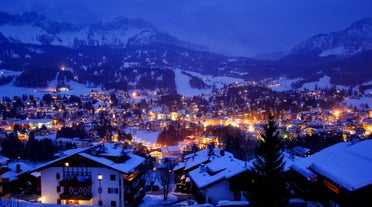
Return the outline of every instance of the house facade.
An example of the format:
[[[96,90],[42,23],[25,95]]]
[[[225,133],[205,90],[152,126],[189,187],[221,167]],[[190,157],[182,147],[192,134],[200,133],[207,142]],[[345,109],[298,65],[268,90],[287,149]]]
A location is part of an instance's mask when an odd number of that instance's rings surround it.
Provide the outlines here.
[[[372,140],[363,140],[356,143],[350,142],[343,142],[333,145],[305,158],[296,158],[290,170],[292,187],[303,199],[312,203],[316,206],[332,207],[367,206],[371,204],[370,195],[372,195],[372,155],[370,152],[372,148]]]
[[[37,169],[40,173],[41,199],[42,203],[55,204],[84,205],[93,206],[114,207],[137,206],[146,193],[140,189],[145,185],[144,174],[144,163],[145,159],[136,155],[129,153],[122,153],[120,148],[105,150],[99,149],[97,154],[97,147],[87,151],[81,152],[63,157],[49,163]],[[113,157],[113,153],[107,151],[121,152]],[[111,147],[104,147],[106,149]]]
[[[247,172],[249,168],[245,162],[235,158],[231,156],[222,156],[217,158],[212,158],[209,163],[200,165],[199,168],[193,170],[188,173],[188,175],[191,179],[192,192],[195,198],[201,203],[209,203],[215,205],[217,205],[220,200],[239,201],[244,200],[244,197],[241,196],[242,191],[233,189],[231,181],[236,177]]]

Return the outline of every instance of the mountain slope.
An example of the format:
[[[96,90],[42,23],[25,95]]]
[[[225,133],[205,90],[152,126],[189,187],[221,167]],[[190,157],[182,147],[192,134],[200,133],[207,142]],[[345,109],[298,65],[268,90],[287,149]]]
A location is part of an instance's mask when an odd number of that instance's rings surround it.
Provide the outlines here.
[[[20,43],[42,45],[55,45],[73,48],[84,46],[104,46],[125,47],[128,45],[143,45],[155,42],[167,43],[184,47],[190,49],[203,50],[207,51],[206,47],[195,45],[179,40],[164,33],[157,31],[151,24],[139,19],[131,19],[119,17],[110,22],[79,23],[79,24],[55,22],[50,20],[46,17],[33,12],[25,13],[21,15],[11,15],[0,12],[0,31],[7,40],[12,43]]]
[[[17,86],[37,87],[43,87],[56,77],[62,67],[68,68],[66,78],[88,85],[122,89],[139,88],[149,89],[158,88],[171,91],[176,91],[175,74],[178,70],[195,72],[203,75],[224,76],[257,81],[268,78],[276,78],[284,76],[295,79],[299,78],[296,88],[307,82],[313,82],[326,75],[331,78],[331,83],[340,85],[353,86],[372,80],[371,66],[372,54],[372,18],[367,18],[353,24],[345,30],[324,35],[317,35],[297,45],[285,56],[278,60],[260,60],[244,57],[231,57],[210,52],[208,48],[183,41],[158,30],[148,23],[139,19],[117,18],[109,22],[80,21],[76,23],[50,21],[47,17],[32,12],[19,15],[12,15],[0,12],[0,68],[18,71],[22,74],[13,77]],[[207,88],[212,86],[202,80],[193,79],[193,84]],[[0,85],[12,81],[10,77],[0,77]]]
[[[68,23],[54,22],[36,13],[27,13],[20,15],[11,15],[0,12],[0,67],[8,69],[23,71],[22,78],[18,77],[17,84],[21,86],[40,87],[47,85],[47,81],[54,77],[62,66],[68,68],[74,80],[84,83],[88,83],[105,87],[118,87],[125,88],[129,86],[136,87],[134,83],[139,84],[139,77],[134,81],[128,71],[135,69],[143,70],[152,68],[163,72],[178,69],[197,72],[202,74],[215,75],[221,75],[237,77],[252,75],[246,72],[249,68],[255,69],[256,77],[259,73],[261,62],[249,58],[239,57],[233,58],[209,52],[206,47],[192,44],[178,39],[165,33],[159,32],[150,24],[138,19],[117,18],[110,22],[78,23]],[[154,86],[170,87],[171,81],[163,79],[163,83]],[[167,88],[173,91],[174,88]],[[30,76],[32,78],[24,78]]]
[[[281,70],[283,75],[287,76],[294,79],[300,77],[301,81],[295,86],[300,88],[303,83],[316,81],[323,76],[330,76],[332,84],[348,86],[354,86],[371,81],[372,79],[372,18],[366,18],[352,24],[350,27],[340,32],[333,32],[329,34],[324,34],[316,35],[298,44],[284,57],[275,63],[276,69]]]
[[[372,49],[372,17],[360,20],[354,23],[348,28],[343,31],[339,32],[333,32],[329,34],[321,34],[314,36],[307,40],[299,44],[290,51],[288,55],[298,55],[312,52],[319,57],[336,56],[341,57],[349,57],[361,52]]]

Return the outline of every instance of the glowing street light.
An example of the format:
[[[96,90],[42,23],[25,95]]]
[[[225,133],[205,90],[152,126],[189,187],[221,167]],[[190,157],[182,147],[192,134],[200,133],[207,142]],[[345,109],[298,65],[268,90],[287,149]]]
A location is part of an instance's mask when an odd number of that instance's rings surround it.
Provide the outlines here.
[[[101,206],[102,206],[103,202],[102,203],[101,197],[102,191],[101,182],[103,178],[103,176],[100,172],[97,176],[97,178],[99,182],[98,192],[99,194],[99,200],[98,205]]]

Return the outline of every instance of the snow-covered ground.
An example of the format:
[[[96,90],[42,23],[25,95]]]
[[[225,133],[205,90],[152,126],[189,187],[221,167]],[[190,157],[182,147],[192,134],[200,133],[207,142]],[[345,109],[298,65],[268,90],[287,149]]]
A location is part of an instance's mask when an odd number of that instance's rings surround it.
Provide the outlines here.
[[[306,83],[302,85],[302,87],[297,90],[303,90],[307,89],[310,90],[314,90],[317,88],[330,88],[334,86],[334,85],[330,83],[330,77],[328,76],[323,76],[323,77],[318,80],[318,81]],[[281,91],[292,90],[291,84],[299,80],[297,79],[288,79],[284,77],[281,77],[275,82],[279,84],[273,84],[272,90],[277,91]],[[339,85],[336,85],[336,88],[341,89],[347,89],[347,87]]]
[[[56,80],[54,80],[49,82],[48,87],[44,88],[34,88],[20,87],[16,87],[13,81],[5,85],[1,85],[0,88],[0,96],[2,97],[6,96],[11,98],[14,96],[22,96],[23,94],[28,95],[34,95],[32,96],[41,98],[44,95],[50,93],[64,95],[83,95],[88,94],[93,90],[97,91],[98,90],[102,90],[101,88],[97,87],[89,87],[83,84],[82,84],[72,81],[67,82],[67,83],[70,87],[70,91],[52,92],[50,91],[55,91],[55,89],[57,85]]]
[[[188,73],[198,77],[211,87],[207,89],[200,89],[192,88],[189,83],[190,77],[182,73],[181,69],[175,69],[175,80],[178,93],[183,96],[191,96],[204,94],[212,92],[212,86],[214,85],[218,88],[222,87],[229,84],[236,82],[242,82],[243,79],[219,76],[221,77],[215,77],[204,75],[198,73],[186,71]],[[12,97],[17,95],[20,96],[24,94],[31,95],[35,97],[41,97],[46,94],[52,92],[47,92],[55,89],[57,85],[56,79],[49,82],[48,87],[44,88],[38,88],[16,87],[13,81],[5,85],[0,85],[0,96],[5,96]],[[80,95],[89,94],[93,90],[103,90],[98,87],[91,87],[72,81],[66,82],[70,87],[69,91],[56,92],[57,94],[66,95]],[[4,69],[0,69],[0,75],[9,76],[13,75],[16,76],[20,75],[20,72],[16,72]]]
[[[363,108],[368,104],[370,108],[371,106],[372,108],[372,89],[364,91],[364,96],[360,97],[350,98],[344,101],[345,105],[359,108]],[[330,78],[329,76],[325,76],[321,78],[320,77],[319,81],[306,83],[299,89],[297,90],[303,90],[307,89],[310,90],[314,90],[317,88],[329,88],[334,87],[334,85],[330,83]],[[298,79],[289,79],[282,77],[281,77],[274,83],[276,84],[272,84],[272,90],[277,91],[281,91],[292,90],[291,85],[294,82],[298,81]],[[348,89],[348,88],[344,86],[336,85],[335,87],[339,89]]]
[[[188,71],[186,72],[194,76],[198,77],[211,87],[207,89],[196,89],[191,87],[189,83],[190,77],[182,73],[182,70],[176,68],[175,73],[175,80],[178,94],[185,96],[193,96],[210,93],[212,90],[212,86],[214,85],[218,88],[222,87],[229,84],[236,82],[241,82],[244,80],[243,79],[227,77],[219,76],[220,77],[215,77],[206,75],[202,75],[198,73]]]
[[[134,141],[136,141],[147,144],[148,145],[155,145],[157,143],[157,139],[160,132],[161,131],[156,131],[138,130],[134,129],[131,131],[133,134]]]
[[[49,91],[54,91],[57,84],[55,80],[49,82],[48,88],[38,88],[16,87],[13,81],[5,85],[0,85],[0,98],[6,96],[12,98],[13,96],[30,95],[41,98],[44,95],[50,93],[64,95],[84,95],[88,94],[92,91],[101,91],[101,87],[91,87],[72,81],[66,82],[70,87],[70,91],[52,92]],[[176,68],[175,73],[176,85],[178,93],[183,96],[192,96],[210,93],[212,90],[212,86],[215,85],[218,89],[226,85],[236,82],[242,82],[242,79],[227,77],[214,77],[188,71],[186,72],[198,77],[211,87],[207,89],[196,89],[191,87],[189,83],[190,77],[182,73],[182,70]],[[372,89],[365,91],[365,96],[346,100],[344,104],[359,107],[365,106],[367,104],[372,108]],[[334,86],[330,82],[330,76],[324,76],[316,82],[305,83],[299,90],[309,89],[313,91],[316,87],[321,88],[330,88]],[[291,84],[298,79],[288,79],[284,77],[280,77],[272,86],[272,90],[279,91],[291,90]],[[19,72],[2,69],[0,69],[0,77],[13,75],[17,76],[21,73]],[[336,88],[341,89],[348,89],[344,86],[336,85]],[[133,100],[136,101],[140,101],[141,97]],[[152,138],[149,142],[153,142]]]
[[[365,108],[365,107],[367,104],[370,109],[372,106],[372,97],[360,97],[356,98],[349,98],[344,101],[344,102],[347,106],[351,106],[354,107],[354,106],[358,108]]]

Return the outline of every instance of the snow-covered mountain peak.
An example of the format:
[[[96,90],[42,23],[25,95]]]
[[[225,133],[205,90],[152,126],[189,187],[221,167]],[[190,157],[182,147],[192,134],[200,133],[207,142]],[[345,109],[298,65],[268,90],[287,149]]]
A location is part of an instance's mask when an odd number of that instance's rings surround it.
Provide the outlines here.
[[[73,48],[84,46],[100,46],[125,47],[129,44],[132,45],[144,45],[158,42],[190,48],[197,49],[203,48],[189,43],[187,44],[165,33],[159,32],[149,23],[141,19],[134,19],[123,17],[118,17],[109,22],[95,21],[87,17],[87,21],[67,22],[62,22],[49,19],[42,15],[32,12],[25,13],[21,15],[13,15],[0,12],[0,35],[2,41],[7,41],[13,43],[22,43],[40,45],[55,45]]]
[[[372,18],[366,18],[352,24],[351,26],[344,30],[340,32],[334,32],[327,34],[322,34],[316,35],[303,42],[299,44],[290,51],[288,55],[295,55],[307,53],[314,53],[321,57],[332,56],[345,57],[349,57],[361,52],[372,49]]]
[[[347,29],[344,31],[348,34],[355,37],[368,37],[372,38],[372,17],[368,18],[366,18],[361,20],[354,23]]]

